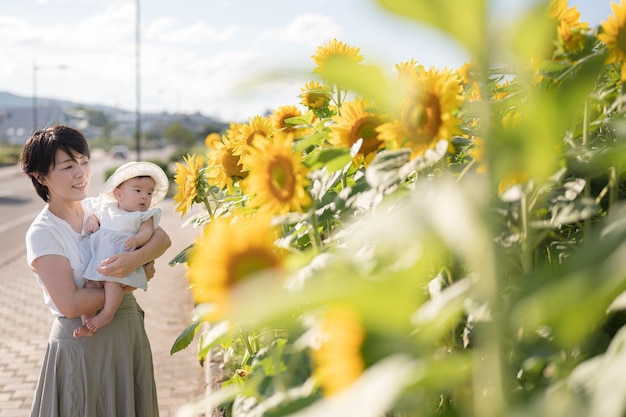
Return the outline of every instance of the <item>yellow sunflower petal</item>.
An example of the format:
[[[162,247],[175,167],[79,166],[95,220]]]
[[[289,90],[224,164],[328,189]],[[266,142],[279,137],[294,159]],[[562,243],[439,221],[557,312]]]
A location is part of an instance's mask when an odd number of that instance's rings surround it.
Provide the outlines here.
[[[233,220],[224,217],[216,218],[205,226],[204,233],[197,238],[189,255],[188,263],[189,267],[188,276],[191,286],[191,291],[197,304],[206,303],[213,303],[215,308],[208,319],[215,320],[221,319],[227,306],[231,290],[237,283],[258,273],[270,270],[278,270],[282,269],[286,254],[274,246],[274,242],[278,237],[276,229],[270,225],[270,218],[263,216],[246,216]]]
[[[333,117],[335,124],[331,126],[330,142],[334,145],[340,147],[351,148],[361,138],[363,142],[358,154],[362,158],[366,158],[371,154],[376,153],[380,148],[384,146],[385,141],[379,138],[379,134],[376,129],[386,121],[384,115],[373,113],[366,110],[373,106],[369,100],[358,98],[351,102],[344,102],[341,109],[341,114]]]
[[[420,156],[428,149],[432,149],[440,139],[449,140],[454,135],[459,133],[458,127],[459,121],[457,113],[463,102],[461,79],[454,73],[446,69],[440,71],[435,68],[408,75],[404,81],[409,88],[407,93],[400,105],[397,118],[378,127],[379,137],[387,142],[391,148],[411,148],[413,157]]]
[[[321,72],[328,61],[335,59],[346,59],[359,64],[363,59],[363,55],[359,54],[360,48],[353,47],[335,39],[325,43],[317,48],[316,53],[312,57],[317,65],[313,72]]]
[[[184,159],[185,165],[176,162],[176,172],[174,176],[174,180],[176,185],[176,192],[173,198],[176,206],[175,213],[180,212],[182,218],[188,212],[195,200],[198,194],[198,182],[205,180],[202,178],[203,158],[188,154]]]
[[[357,313],[349,307],[333,306],[325,313],[321,323],[322,341],[319,348],[312,350],[312,356],[315,367],[314,374],[322,389],[325,396],[332,396],[339,393],[350,386],[363,373],[364,365],[360,351],[365,335],[364,331]]]
[[[302,105],[310,109],[321,109],[329,106],[331,102],[332,94],[331,90],[326,86],[318,82],[313,81],[305,85],[305,87],[301,89],[302,93],[300,96]]]
[[[225,135],[221,141],[213,142],[213,147],[207,151],[207,176],[209,183],[216,186],[221,189],[226,187],[232,193],[234,184],[238,181],[246,177],[248,173],[244,171],[240,156],[235,153],[235,149],[231,141]]]
[[[609,51],[609,55],[607,58],[607,63],[623,62],[626,55],[626,44],[623,40],[626,36],[626,0],[621,0],[619,4],[615,3],[611,4],[613,16],[609,16],[607,20],[601,22],[603,32],[598,35],[598,39],[606,45]],[[621,81],[625,81],[623,77]]]
[[[277,132],[272,140],[262,137],[257,139],[248,154],[244,156],[244,165],[249,168],[250,173],[246,181],[246,189],[252,196],[249,206],[274,214],[282,214],[292,211],[301,211],[309,205],[311,201],[305,187],[310,183],[306,177],[307,171],[301,161],[301,153],[293,151],[293,134],[288,134]]]

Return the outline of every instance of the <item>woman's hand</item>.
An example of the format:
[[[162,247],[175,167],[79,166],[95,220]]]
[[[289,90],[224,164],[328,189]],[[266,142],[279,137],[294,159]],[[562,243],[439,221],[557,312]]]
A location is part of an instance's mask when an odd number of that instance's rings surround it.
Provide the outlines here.
[[[156,271],[155,266],[155,261],[151,261],[146,264],[143,267],[146,275],[147,281],[150,281],[154,276]]]
[[[127,275],[135,269],[132,257],[129,257],[130,253],[120,253],[103,260],[101,266],[97,268],[97,271],[106,276],[121,278]],[[156,271],[154,259],[143,266],[148,281],[154,277]]]
[[[121,278],[129,274],[136,268],[135,263],[130,253],[118,253],[105,259],[101,262],[101,266],[97,268],[97,271],[103,275],[112,277]]]
[[[142,247],[132,252],[123,252],[112,256],[102,261],[101,266],[97,268],[98,272],[106,276],[121,278],[127,275],[137,268],[144,266],[150,279],[154,274],[154,265],[150,266],[151,262],[163,254],[171,244],[169,237],[159,226],[154,232],[149,241]]]

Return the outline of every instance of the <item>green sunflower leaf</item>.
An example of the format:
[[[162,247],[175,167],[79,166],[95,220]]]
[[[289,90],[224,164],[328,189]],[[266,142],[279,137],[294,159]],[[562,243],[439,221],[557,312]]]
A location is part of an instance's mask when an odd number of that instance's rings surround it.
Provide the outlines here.
[[[174,266],[178,264],[185,264],[187,263],[188,255],[192,248],[193,248],[193,244],[191,244],[180,252],[173,258],[169,261],[168,266]]]
[[[201,320],[196,320],[183,331],[177,338],[172,346],[170,351],[170,355],[180,351],[188,347],[191,342],[192,342],[199,327],[202,322]]]
[[[306,158],[306,164],[313,170],[326,167],[328,172],[331,173],[342,169],[350,162],[352,158],[348,149],[340,148],[327,148],[329,149],[317,150],[310,153]]]

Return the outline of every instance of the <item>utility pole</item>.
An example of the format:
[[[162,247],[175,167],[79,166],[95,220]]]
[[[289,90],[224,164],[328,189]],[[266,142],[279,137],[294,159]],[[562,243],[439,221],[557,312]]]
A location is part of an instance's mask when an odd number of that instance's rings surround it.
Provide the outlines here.
[[[32,69],[33,78],[32,79],[32,89],[33,93],[32,98],[32,105],[33,127],[33,131],[38,130],[38,114],[37,91],[37,75],[38,71],[45,69],[49,69],[64,70],[67,66],[62,64],[54,66],[40,66],[33,62]]]
[[[135,133],[136,149],[136,159],[137,161],[141,160],[140,154],[141,126],[140,97],[140,0],[136,0],[136,70],[136,129]]]

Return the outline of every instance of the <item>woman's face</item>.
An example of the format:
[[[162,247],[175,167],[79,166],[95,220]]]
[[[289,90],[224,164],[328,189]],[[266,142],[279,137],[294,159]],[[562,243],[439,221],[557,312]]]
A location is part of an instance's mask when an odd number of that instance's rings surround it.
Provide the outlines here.
[[[53,202],[62,200],[79,201],[86,198],[91,175],[91,170],[88,157],[76,153],[73,158],[62,150],[57,150],[55,156],[55,165],[51,166],[47,175],[39,182],[48,187],[50,202]]]

